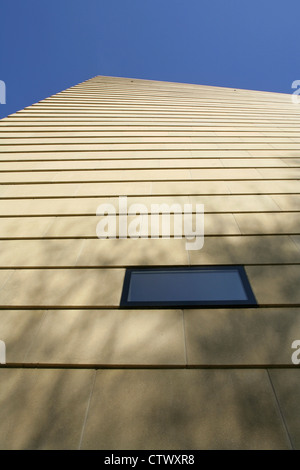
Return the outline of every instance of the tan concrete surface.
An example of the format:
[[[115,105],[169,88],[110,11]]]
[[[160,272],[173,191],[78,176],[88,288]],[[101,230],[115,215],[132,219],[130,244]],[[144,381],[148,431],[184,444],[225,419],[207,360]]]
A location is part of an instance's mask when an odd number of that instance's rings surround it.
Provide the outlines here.
[[[0,262],[2,267],[26,267],[75,266],[84,246],[85,240],[80,239],[54,240],[43,240],[39,239],[35,240],[25,240],[0,240]]]
[[[4,239],[15,238],[29,237],[30,238],[42,238],[53,223],[56,219],[49,217],[15,217],[3,218],[3,216],[0,220],[0,238]]]
[[[259,172],[255,169],[247,168],[239,169],[233,168],[235,169],[222,168],[224,169],[191,169],[191,174],[193,179],[200,179],[207,180],[205,179],[214,180],[231,180],[240,179],[244,180],[253,179],[263,179],[263,176],[259,174]]]
[[[280,177],[275,181],[262,180],[264,181],[255,180],[249,181],[227,181],[226,183],[230,191],[234,194],[240,193],[243,194],[275,194],[294,193],[299,191],[299,185],[298,181],[294,180],[280,180]]]
[[[270,378],[272,382],[281,411],[283,414],[292,445],[295,450],[299,450],[300,446],[300,432],[298,415],[299,417],[299,398],[300,372],[299,368],[295,368],[291,369],[269,370]],[[300,337],[296,330],[294,339],[299,339]],[[290,349],[293,353],[295,350]]]
[[[154,196],[127,197],[128,210],[132,204],[137,203],[146,205],[149,211],[151,208],[151,204],[167,204],[171,205],[175,203],[183,204],[204,204],[204,212],[261,212],[268,211],[293,210],[300,210],[300,198],[294,195],[282,196],[283,200],[278,196],[270,195],[224,195],[220,196],[216,195],[208,196],[204,195],[200,196],[192,195]],[[59,199],[16,199],[0,200],[0,208],[2,216],[9,215],[44,215],[83,214],[91,215],[95,214],[98,206],[103,203],[112,203],[118,210],[119,204],[119,200],[118,196],[114,197],[107,195],[103,195],[99,197],[79,198],[74,197]]]
[[[184,319],[186,339],[187,361],[189,365],[261,365],[268,364],[289,366],[291,362],[291,345],[295,338],[300,338],[300,308],[266,308],[239,308],[232,309],[184,309]]]
[[[291,213],[277,213],[269,214],[271,213],[257,214],[236,214],[235,219],[240,229],[242,234],[261,234],[259,233],[267,234],[271,233],[278,234],[300,233],[300,218],[299,213],[289,212]]]
[[[11,185],[3,185],[3,190],[5,190],[5,198],[28,198],[43,197],[72,196],[76,195],[80,187],[80,184],[53,184],[55,183],[45,185],[43,184],[30,184]]]
[[[292,241],[289,236],[282,236],[262,235],[264,236],[205,237],[203,248],[200,250],[189,251],[189,259],[191,265],[212,264],[259,264],[288,263],[300,262],[299,255],[297,251],[297,247]]]
[[[80,370],[30,369],[0,369],[1,390],[0,395],[0,449],[5,450],[77,450],[79,446],[88,402],[92,387],[95,372],[91,370]]]
[[[23,172],[2,172],[1,177],[3,183],[27,183],[36,182],[41,183],[76,182],[93,182],[122,181],[126,180],[131,181],[180,180],[188,180],[192,178],[189,170],[180,168],[176,169],[137,169],[125,168],[121,170],[114,169],[110,170],[93,169],[91,170],[83,168],[80,172],[70,170],[58,171],[53,171],[49,172],[45,171]]]
[[[276,265],[272,266],[247,266],[246,269],[249,279],[258,302],[261,304],[282,305],[298,305],[300,302],[300,291],[298,288],[299,283],[300,267],[299,265]]]
[[[227,181],[226,183],[217,181],[195,181],[191,182],[152,182],[152,195],[154,195],[185,194],[191,195],[196,194],[229,194],[230,192],[227,186]]]
[[[31,346],[30,352],[27,354],[26,361],[30,363],[79,364],[90,364],[101,365],[105,364],[152,365],[181,365],[186,363],[183,326],[182,311],[178,310],[150,310],[47,310],[41,326]]]
[[[291,237],[291,239],[295,244],[300,251],[300,235],[291,235],[290,239]]]
[[[153,265],[189,265],[189,256],[186,247],[186,241],[183,239],[128,239],[119,240],[107,239],[102,240],[98,239],[85,240],[81,251],[76,262],[76,266],[112,266]]]
[[[48,222],[47,228],[44,234],[45,237],[97,237],[96,230],[97,226],[101,221],[116,220],[116,236],[119,236],[119,217],[114,215],[110,216],[106,215],[102,216],[58,217],[51,219],[46,217],[42,219],[45,224]],[[162,214],[158,215],[157,219],[160,225],[156,227],[156,219],[152,222],[151,213],[147,214],[147,206],[143,216],[138,213],[126,217],[128,228],[136,226],[135,232],[139,234],[141,230],[146,236],[150,237],[152,233],[158,236],[166,236],[174,234],[174,228],[179,231],[178,234],[185,235],[192,235],[195,230],[196,222],[196,214],[190,216],[193,222],[192,231],[188,232],[184,224],[184,216],[185,210],[184,206],[178,206],[182,213],[175,216],[171,213],[169,216],[166,212],[166,227],[162,225]],[[226,234],[233,235],[240,234],[240,230],[232,214],[208,214],[204,216],[205,234],[209,235],[222,234]],[[28,219],[24,219],[24,236],[27,236],[26,225]],[[22,225],[19,218],[14,219],[21,225],[20,229],[20,236],[22,236]],[[118,205],[113,205],[114,210],[118,210]],[[33,230],[32,236],[38,236]],[[196,207],[191,208],[195,211]]]
[[[0,339],[5,342],[6,348],[6,364],[12,364],[16,363],[19,364],[26,362],[26,356],[31,346],[33,340],[38,333],[45,312],[42,310],[0,310],[0,322],[1,326],[0,335]]]
[[[300,251],[298,214],[300,210],[299,179],[300,153],[299,116],[290,95],[128,78],[98,76],[33,105],[0,121],[0,174],[0,300],[0,339],[6,343],[8,364],[0,366],[0,449],[7,449],[279,449],[299,448],[298,403],[298,368],[291,363],[291,342],[299,337],[299,281]],[[188,265],[243,264],[259,304],[258,308],[214,309],[119,309],[125,266]],[[96,239],[96,208],[103,203],[118,204],[119,195],[128,196],[128,204],[145,204],[148,211],[152,203],[205,204],[205,245],[200,250],[186,251],[185,239],[102,240]],[[92,370],[96,363],[108,369]]]
[[[242,212],[276,211],[280,210],[280,208],[273,199],[275,196],[261,195],[226,195],[219,196],[217,195],[203,196],[198,196],[190,195],[190,202],[193,204],[204,204],[204,209],[205,213],[210,211],[221,212]]]
[[[289,195],[272,195],[272,198],[277,205],[283,210],[295,210],[299,211],[300,209],[300,194],[291,194]]]
[[[97,209],[100,204],[111,204],[116,208],[116,212],[119,213],[119,196],[113,197],[106,195],[99,197],[90,197],[86,198],[74,197],[58,199],[34,199],[0,200],[0,205],[1,215],[29,215],[95,215]],[[145,204],[150,213],[152,204],[167,204],[171,206],[173,204],[181,204],[183,206],[190,203],[189,196],[175,196],[155,197],[156,196],[127,197],[128,213],[131,213],[130,209],[132,204]],[[278,210],[278,206],[273,203],[273,206]],[[272,204],[271,198],[270,203]]]
[[[8,277],[4,286],[0,290],[0,306],[33,306],[37,307],[42,306],[83,306],[91,307],[98,306],[102,307],[109,306],[118,306],[123,283],[124,269],[94,269],[37,269],[5,270],[0,273]],[[114,289],[110,289],[113,284]]]
[[[111,370],[109,371],[98,371],[82,443],[82,449],[209,449],[289,449],[290,447],[268,377],[265,370],[134,370],[125,371]]]

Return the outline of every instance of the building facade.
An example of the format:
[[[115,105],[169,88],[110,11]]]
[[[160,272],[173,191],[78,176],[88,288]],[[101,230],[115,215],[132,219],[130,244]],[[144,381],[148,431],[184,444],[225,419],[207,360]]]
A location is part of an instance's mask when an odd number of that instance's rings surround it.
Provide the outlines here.
[[[0,449],[300,449],[300,377],[297,348],[300,356],[300,183],[300,105],[294,102],[291,95],[167,82],[98,76],[59,93],[0,121],[1,150],[0,224],[0,339],[5,347],[0,368]],[[120,302],[127,268],[181,268],[186,271],[203,266],[223,268],[242,266],[257,302],[256,306],[240,305],[165,305],[124,307]],[[148,223],[155,204],[188,208],[195,222],[197,204],[204,206],[204,242],[195,249],[186,249],[188,234],[176,232],[176,213],[170,215],[170,234],[160,225],[153,234]],[[127,204],[127,233],[120,234],[120,201]],[[117,228],[112,236],[99,238],[99,230],[113,228]],[[102,206],[106,204],[116,209],[107,215]],[[213,292],[219,288],[215,282]]]

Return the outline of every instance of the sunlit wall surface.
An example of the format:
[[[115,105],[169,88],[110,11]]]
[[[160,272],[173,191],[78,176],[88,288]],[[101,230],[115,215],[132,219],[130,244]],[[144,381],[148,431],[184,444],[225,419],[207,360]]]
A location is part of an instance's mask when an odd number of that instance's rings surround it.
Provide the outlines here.
[[[300,217],[299,177],[300,173],[300,108],[290,95],[183,84],[98,76],[1,120],[0,187],[0,339],[6,346],[6,363],[0,365],[0,449],[300,449],[299,401],[300,377],[294,340],[300,340]],[[120,308],[120,300],[126,268],[134,267],[243,265],[258,304],[256,308],[205,308]],[[134,204],[150,212],[152,204],[204,205],[204,244],[197,249],[186,249],[186,236],[176,237],[177,227],[153,237],[135,223]],[[114,216],[117,228],[121,216],[118,204],[120,195],[126,197],[132,212],[126,215],[137,236],[98,238],[96,230],[101,217],[95,214],[100,204],[109,204],[116,208]]]

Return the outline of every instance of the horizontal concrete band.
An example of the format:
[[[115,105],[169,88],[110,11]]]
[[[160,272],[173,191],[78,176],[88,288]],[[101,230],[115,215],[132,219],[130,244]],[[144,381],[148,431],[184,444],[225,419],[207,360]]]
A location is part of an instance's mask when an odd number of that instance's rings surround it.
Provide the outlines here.
[[[218,236],[251,235],[255,236],[300,234],[300,221],[299,212],[291,212],[232,214],[228,213],[213,214],[205,213],[202,206],[188,205],[167,206],[160,212],[160,204],[148,208],[140,203],[136,206],[127,207],[125,216],[117,213],[120,205],[108,201],[104,201],[95,208],[95,215],[87,216],[62,216],[55,215],[51,217],[1,217],[0,234],[0,239],[43,238],[114,238],[124,237],[129,238],[185,238],[190,241],[196,236]],[[109,204],[110,215],[103,213]],[[110,233],[107,226],[111,227]]]
[[[297,356],[297,349],[293,342],[300,339],[300,308],[279,308],[200,309],[128,310],[111,309],[107,310],[53,309],[42,310],[28,309],[0,310],[1,332],[1,339],[6,345],[6,359],[7,367],[33,366],[37,364],[41,367],[71,367],[88,368],[95,367],[164,368],[191,368],[278,367],[295,367],[292,356]]]
[[[274,143],[270,144],[266,143],[250,143],[240,142],[236,143],[232,142],[228,143],[189,143],[183,144],[169,143],[171,144],[153,143],[149,144],[145,143],[139,143],[129,144],[116,142],[109,144],[71,144],[61,145],[57,144],[49,145],[17,145],[11,146],[5,145],[1,146],[1,150],[2,154],[11,154],[19,152],[23,153],[52,152],[73,152],[104,151],[122,151],[165,150],[177,150],[181,151],[188,150],[230,150],[280,150],[284,151],[291,150],[300,150],[300,143],[295,142],[285,143]]]
[[[299,433],[295,416],[300,408],[297,399],[299,388],[299,370],[135,370],[34,370],[0,369],[0,381],[6,385],[2,389],[2,399],[7,405],[0,408],[0,448],[5,449],[125,449],[167,449],[171,450],[218,449],[296,449],[300,447]],[[49,416],[54,417],[49,424]]]
[[[171,206],[174,204],[180,204],[183,208],[185,204],[192,204],[194,209],[196,204],[204,204],[204,213],[220,213],[227,212],[232,213],[257,212],[300,211],[300,194],[264,195],[231,194],[221,195],[213,194],[215,195],[175,195],[149,196],[127,197],[127,203],[129,211],[132,204],[144,204],[150,211],[152,204],[167,204]],[[103,203],[109,203],[115,205],[117,214],[119,209],[119,196],[111,196],[105,195],[92,197],[80,197],[76,196],[72,197],[56,198],[49,199],[45,198],[9,199],[0,199],[0,209],[2,217],[9,216],[16,216],[20,217],[24,216],[69,215],[95,215],[98,206]]]
[[[122,182],[165,181],[163,182],[186,181],[222,181],[275,180],[297,180],[300,176],[300,167],[292,168],[265,168],[255,169],[243,167],[243,169],[230,168],[198,169],[178,169],[170,168],[166,169],[162,168],[156,169],[130,169],[124,168],[120,170],[115,169],[111,170],[95,169],[90,170],[74,171],[70,168],[69,170],[52,172],[53,171],[15,172],[1,172],[1,184],[31,184],[78,183],[91,182],[96,183],[121,181]]]
[[[181,132],[176,135],[192,135],[196,132],[200,135],[207,133],[215,135],[226,135],[239,136],[243,133],[247,136],[256,135],[260,136],[265,134],[272,136],[278,134],[279,129],[283,136],[293,137],[298,135],[300,124],[292,126],[283,122],[279,125],[268,126],[267,124],[253,125],[250,128],[246,125],[240,122],[236,123],[234,127],[225,123],[221,125],[212,123],[208,124],[187,123],[161,122],[155,123],[151,122],[142,124],[138,121],[134,122],[131,121],[127,123],[115,121],[96,123],[90,124],[83,122],[79,125],[73,122],[57,124],[50,123],[42,124],[23,121],[7,121],[3,118],[0,122],[0,134],[7,137],[12,137],[12,132],[26,137],[26,133],[34,137],[42,136],[44,132],[48,134],[60,136],[67,132],[68,136],[76,132],[76,136],[86,136],[88,132],[97,133],[97,137],[101,136],[103,132],[118,136],[118,132],[125,133],[142,133],[143,136],[149,133],[163,132],[167,131],[172,133]]]
[[[174,158],[176,160],[184,158],[203,159],[210,159],[215,158],[219,159],[256,158],[286,158],[299,159],[299,151],[289,149],[281,150],[276,149],[268,150],[251,149],[246,150],[236,149],[224,149],[216,150],[212,149],[184,150],[163,149],[161,148],[156,150],[152,149],[145,149],[141,150],[135,149],[127,150],[123,149],[114,150],[66,151],[56,151],[30,152],[0,152],[0,162],[44,162],[55,161],[59,162],[64,161],[77,161],[91,160],[95,161],[120,160],[148,160],[153,159],[157,160]]]
[[[186,239],[170,239],[166,238],[154,239],[104,239],[106,240],[81,238],[59,239],[34,239],[0,240],[0,263],[3,268],[21,268],[32,267],[53,268],[92,267],[100,269],[109,267],[121,267],[141,265],[148,266],[159,265],[164,266],[181,265],[225,264],[266,265],[281,264],[290,265],[300,263],[300,235],[294,235],[290,236],[266,235],[264,236],[233,236],[205,237],[203,248],[196,250],[190,250],[191,246]],[[192,242],[197,243],[197,238]]]
[[[259,157],[253,157],[249,158],[245,157],[227,158],[186,158],[152,159],[154,158],[134,159],[93,159],[86,159],[51,161],[22,161],[0,162],[0,170],[1,176],[15,178],[23,176],[28,177],[25,173],[32,172],[32,177],[46,177],[50,171],[53,176],[62,175],[67,172],[82,172],[88,175],[90,171],[101,170],[104,172],[114,170],[113,175],[115,171],[125,170],[130,171],[134,170],[163,169],[177,169],[185,170],[190,169],[226,169],[246,168],[275,169],[295,170],[297,172],[300,166],[300,159],[286,157],[276,158],[269,157],[265,158]]]
[[[61,197],[84,196],[88,197],[107,196],[112,196],[117,197],[121,195],[131,196],[164,195],[207,195],[214,194],[218,195],[237,194],[260,194],[264,195],[269,194],[299,194],[299,184],[296,178],[292,180],[255,180],[235,181],[231,180],[223,181],[187,181],[141,182],[137,181],[133,182],[102,182],[94,183],[90,182],[80,183],[61,183],[53,182],[50,184],[25,184],[11,185],[7,184],[0,185],[0,198],[16,198]]]
[[[100,268],[49,269],[27,268],[16,270],[3,268],[0,272],[0,307],[24,307],[80,307],[119,307],[125,270],[117,268]],[[255,295],[259,304],[272,306],[287,305],[300,305],[300,292],[297,288],[300,272],[300,265],[261,265],[257,266],[246,266],[246,270]],[[114,290],[110,289],[113,284]]]

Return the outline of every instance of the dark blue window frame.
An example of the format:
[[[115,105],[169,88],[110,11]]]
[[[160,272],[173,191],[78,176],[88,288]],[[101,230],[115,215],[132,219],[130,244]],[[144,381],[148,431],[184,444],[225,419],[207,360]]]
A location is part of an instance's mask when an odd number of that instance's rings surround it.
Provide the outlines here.
[[[258,307],[257,302],[250,285],[247,275],[243,266],[239,265],[223,266],[210,265],[208,266],[181,266],[171,267],[167,266],[159,267],[139,267],[127,268],[126,270],[120,304],[120,307],[127,308],[150,308],[185,307],[189,308],[210,307]],[[197,271],[202,274],[205,273],[224,273],[238,273],[240,284],[238,288],[243,290],[244,298],[234,298],[234,294],[230,299],[223,300],[222,298],[214,299],[195,299],[191,300],[183,299],[172,300],[172,298],[161,300],[155,299],[156,291],[151,293],[151,299],[147,291],[148,287],[145,283],[146,298],[142,298],[144,294],[140,292],[136,297],[141,297],[137,300],[130,300],[131,293],[135,283],[131,281],[136,276],[146,274],[154,275],[159,274],[161,279],[161,275],[171,276],[175,273],[184,273],[187,277]],[[144,279],[141,277],[138,283],[140,290],[142,285],[140,281],[147,283],[147,275]],[[218,295],[218,287],[216,284],[215,289]],[[193,295],[197,296],[196,290]],[[157,294],[159,297],[159,287]]]

